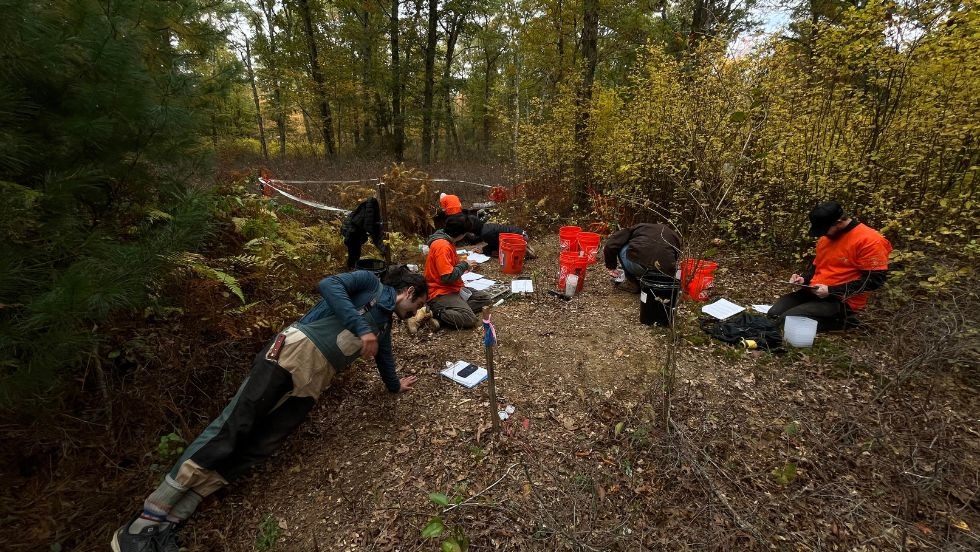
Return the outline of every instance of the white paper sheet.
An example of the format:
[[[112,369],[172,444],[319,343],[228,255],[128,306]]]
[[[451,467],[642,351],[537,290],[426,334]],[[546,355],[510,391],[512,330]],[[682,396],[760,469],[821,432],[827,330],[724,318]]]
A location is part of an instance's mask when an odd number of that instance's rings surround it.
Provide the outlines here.
[[[466,287],[470,288],[477,291],[480,291],[488,289],[496,283],[495,281],[483,278],[485,279],[481,279],[466,283]]]
[[[753,304],[752,306],[753,310],[763,314],[767,314],[772,305],[764,304]]]
[[[721,320],[725,319],[745,310],[745,308],[741,306],[724,299],[720,299],[715,302],[704,306],[701,308],[702,312]]]
[[[467,252],[467,259],[481,264],[490,260],[490,257],[482,254],[474,252]]]
[[[486,369],[478,367],[475,371],[468,376],[464,378],[457,375],[461,370],[470,365],[470,363],[465,361],[458,361],[439,372],[444,376],[462,385],[467,388],[472,388],[487,378],[488,373]]]
[[[511,284],[511,293],[530,293],[534,292],[532,280],[524,279],[514,279]]]
[[[480,274],[472,272],[465,272],[462,276],[462,280],[467,283],[473,281],[478,280],[483,278],[484,276]]]

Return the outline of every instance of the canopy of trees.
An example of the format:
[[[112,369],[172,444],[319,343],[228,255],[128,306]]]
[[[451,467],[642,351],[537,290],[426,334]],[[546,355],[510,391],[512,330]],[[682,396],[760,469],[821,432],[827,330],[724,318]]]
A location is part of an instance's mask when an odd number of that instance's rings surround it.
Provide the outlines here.
[[[757,40],[751,52],[734,46],[773,16],[750,1],[706,0],[281,0],[156,2],[151,0],[2,2],[0,62],[0,187],[4,194],[0,258],[0,355],[5,381],[47,381],[63,367],[85,365],[97,352],[99,328],[115,312],[154,302],[154,282],[207,235],[210,199],[197,186],[210,151],[251,154],[254,159],[368,157],[427,162],[470,159],[507,161],[545,208],[582,207],[614,225],[644,212],[709,229],[717,236],[795,254],[806,241],[797,228],[815,198],[837,197],[921,256],[931,247],[975,259],[979,111],[975,92],[980,84],[980,15],[974,1],[790,1],[791,22],[780,34]]]

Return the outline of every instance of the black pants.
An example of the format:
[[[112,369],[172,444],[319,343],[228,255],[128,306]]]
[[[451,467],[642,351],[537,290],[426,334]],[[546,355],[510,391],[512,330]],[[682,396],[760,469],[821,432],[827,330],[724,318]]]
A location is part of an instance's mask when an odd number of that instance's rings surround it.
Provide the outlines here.
[[[315,403],[312,397],[286,397],[293,387],[291,374],[277,364],[265,359],[267,346],[255,358],[251,372],[224,411],[190,444],[182,457],[174,467],[171,476],[175,478],[186,460],[191,460],[203,468],[216,472],[229,482],[248,472],[249,468],[272,455],[306,418]]]
[[[348,252],[347,263],[347,269],[354,269],[356,262],[360,259],[363,245],[367,242],[367,236],[352,235],[344,240]]]
[[[818,320],[818,331],[828,331],[844,329],[851,311],[841,300],[835,297],[819,298],[808,290],[802,289],[784,295],[778,299],[768,312],[769,316],[781,320],[787,316],[800,316]]]
[[[505,225],[490,223],[485,223],[481,231],[480,239],[487,244],[483,249],[483,254],[491,257],[496,255],[499,249],[499,238],[501,233],[511,233],[520,235],[524,234],[524,229],[516,226]]]

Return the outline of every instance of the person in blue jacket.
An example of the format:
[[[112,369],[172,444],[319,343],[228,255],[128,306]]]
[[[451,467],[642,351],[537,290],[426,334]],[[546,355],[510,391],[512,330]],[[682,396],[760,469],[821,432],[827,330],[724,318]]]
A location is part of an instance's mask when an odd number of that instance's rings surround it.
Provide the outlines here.
[[[115,552],[135,552],[178,551],[177,527],[194,512],[202,499],[247,472],[249,468],[269,457],[302,422],[323,390],[329,387],[335,375],[360,358],[374,360],[387,391],[394,393],[411,391],[416,376],[398,378],[391,340],[392,316],[408,320],[426,303],[427,287],[424,277],[403,267],[393,267],[382,281],[369,271],[354,271],[325,278],[318,284],[323,299],[299,320],[279,333],[255,357],[250,374],[225,409],[188,447],[156,490],[145,499],[142,512],[114,533],[110,545]]]

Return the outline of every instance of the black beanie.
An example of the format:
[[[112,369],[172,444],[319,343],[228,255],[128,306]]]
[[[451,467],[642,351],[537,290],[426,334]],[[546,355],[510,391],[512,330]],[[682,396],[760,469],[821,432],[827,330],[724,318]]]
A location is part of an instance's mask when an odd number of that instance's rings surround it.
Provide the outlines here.
[[[463,215],[455,215],[447,217],[444,228],[445,231],[450,237],[455,238],[462,236],[467,232],[466,223],[466,217]]]

